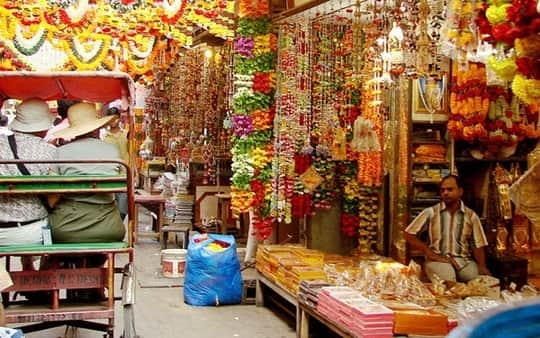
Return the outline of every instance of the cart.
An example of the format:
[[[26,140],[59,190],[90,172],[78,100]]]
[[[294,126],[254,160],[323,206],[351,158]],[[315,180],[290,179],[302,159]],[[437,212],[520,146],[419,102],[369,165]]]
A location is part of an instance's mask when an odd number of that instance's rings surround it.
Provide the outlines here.
[[[125,175],[111,176],[0,176],[0,194],[37,194],[60,193],[64,194],[90,192],[125,192],[128,196],[128,205],[127,240],[122,242],[104,243],[77,243],[42,245],[8,246],[0,247],[0,257],[5,257],[7,270],[13,281],[13,286],[3,292],[6,323],[28,333],[65,325],[72,331],[79,327],[102,332],[104,337],[114,338],[115,310],[115,301],[121,301],[123,312],[123,338],[136,338],[133,312],[135,284],[134,267],[134,225],[133,174],[129,165],[119,161],[97,160],[93,161],[55,161],[54,163],[76,162],[81,163],[117,163],[125,167]],[[127,74],[114,72],[58,72],[50,73],[28,72],[0,72],[0,100],[38,98],[46,100],[68,99],[107,103],[117,99],[127,100],[131,105],[133,98],[133,82]],[[60,256],[82,256],[99,253],[106,256],[107,260],[104,267],[92,268],[73,267],[75,268],[56,267],[35,271],[23,271],[10,262],[12,257],[31,256],[49,257]],[[107,290],[106,300],[91,300],[87,303],[73,303],[66,296],[69,290],[103,288]],[[32,305],[23,300],[11,301],[15,292],[31,292],[34,291],[46,291],[51,300],[43,305]],[[40,161],[10,160],[0,159],[0,165],[21,162],[25,164],[45,162]],[[130,117],[130,127],[133,127],[133,116],[131,112]]]

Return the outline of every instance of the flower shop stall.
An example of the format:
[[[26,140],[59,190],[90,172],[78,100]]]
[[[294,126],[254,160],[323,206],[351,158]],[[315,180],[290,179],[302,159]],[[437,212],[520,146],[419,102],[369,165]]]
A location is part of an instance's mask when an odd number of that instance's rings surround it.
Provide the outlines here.
[[[411,1],[398,4],[348,1],[330,2],[291,16],[283,14],[274,21],[277,34],[275,113],[273,134],[272,193],[266,192],[263,205],[270,205],[268,221],[274,220],[275,224],[299,223],[299,235],[315,246],[328,244],[318,242],[321,237],[333,243],[332,250],[350,250],[343,238],[354,237],[358,251],[385,253],[404,261],[410,256],[400,232],[422,206],[413,204],[423,198],[425,202],[438,199],[436,183],[445,173],[458,172],[475,183],[466,198],[488,224],[487,186],[481,187],[482,178],[473,175],[475,166],[486,166],[484,173],[490,172],[497,161],[525,169],[524,156],[533,149],[538,137],[538,108],[533,94],[521,89],[522,78],[533,79],[535,74],[523,65],[534,60],[534,51],[524,50],[535,37],[536,11],[514,14],[511,6],[505,6],[510,17],[517,15],[511,28],[525,27],[511,37],[518,41],[501,40],[495,9],[486,6],[446,7],[443,1]],[[255,110],[271,105],[257,89],[256,69],[242,68],[249,61],[257,60],[255,39],[248,38],[241,21],[234,47],[238,56],[234,71],[247,73],[236,77],[235,107],[241,122],[241,140],[250,138],[251,119],[244,116],[251,104]],[[237,180],[252,176],[253,189],[247,189],[246,181],[241,185],[253,194],[236,195],[243,211],[254,205],[252,200],[264,180],[253,179],[267,170],[264,161],[253,168],[240,150],[238,165],[234,170]],[[480,29],[479,33],[459,25],[464,21]],[[341,234],[336,234],[333,224],[339,224]],[[270,235],[264,232],[263,239]]]

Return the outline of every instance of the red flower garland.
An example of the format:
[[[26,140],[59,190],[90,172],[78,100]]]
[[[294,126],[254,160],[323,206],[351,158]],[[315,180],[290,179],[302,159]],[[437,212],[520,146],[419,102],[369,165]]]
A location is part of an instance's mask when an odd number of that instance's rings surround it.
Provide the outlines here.
[[[272,84],[270,73],[264,72],[259,72],[254,74],[252,89],[256,92],[261,92],[265,94],[270,94],[272,91],[274,86]]]
[[[539,80],[540,80],[540,59],[536,59],[528,57],[521,57],[516,59],[516,64],[519,72],[529,78],[533,78]]]
[[[343,213],[342,212],[341,219],[341,229],[342,233],[343,233],[349,237],[353,237],[356,233],[359,226],[359,222],[360,220],[358,215]]]

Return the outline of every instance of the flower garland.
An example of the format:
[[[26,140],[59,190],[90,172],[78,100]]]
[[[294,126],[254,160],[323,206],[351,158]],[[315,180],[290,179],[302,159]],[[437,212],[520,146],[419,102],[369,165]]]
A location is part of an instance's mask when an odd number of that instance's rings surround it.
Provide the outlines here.
[[[276,153],[273,164],[273,190],[272,211],[274,216],[287,223],[291,222],[293,217],[301,219],[313,212],[311,207],[313,187],[309,184],[310,176],[317,176],[311,167],[311,154],[314,148],[304,145],[305,139],[309,140],[309,133],[306,127],[309,113],[305,113],[303,101],[306,90],[306,81],[310,77],[306,75],[308,65],[299,61],[306,57],[309,51],[306,47],[306,35],[301,33],[309,28],[307,21],[300,21],[293,19],[279,26],[278,49],[278,66],[276,104],[275,143]],[[267,23],[261,22],[259,27],[255,21],[247,24],[244,28],[249,31],[260,31]]]
[[[32,70],[32,68],[28,65],[19,59],[4,43],[0,41],[0,70],[6,70],[10,71],[17,70]]]
[[[172,25],[177,23],[179,19],[183,16],[187,5],[189,0],[175,0],[171,5],[168,0],[161,0],[161,4],[164,14],[160,17],[164,22]]]
[[[3,39],[8,40],[12,40],[15,36],[16,31],[16,27],[18,26],[17,20],[10,16],[11,13],[2,7],[0,7],[0,35]]]
[[[70,6],[74,4],[78,0],[47,0],[47,2],[49,5],[50,6],[57,6],[63,8],[69,7]]]
[[[16,25],[16,30],[15,35],[12,41],[15,48],[22,54],[26,56],[34,55],[42,46],[46,39],[49,32],[43,26],[39,25],[37,31],[30,38],[26,38],[21,25]]]
[[[340,161],[338,168],[338,175],[340,178],[340,185],[342,186],[343,196],[341,219],[341,229],[342,233],[349,237],[353,237],[357,234],[357,230],[359,225],[359,201],[360,187],[356,179],[358,167],[354,161]]]
[[[192,34],[195,27],[203,27],[213,34],[222,37],[230,37],[234,35],[235,17],[235,0],[167,0],[163,1],[135,0],[31,0],[25,1],[5,0],[0,7],[0,37],[2,42],[8,42],[15,54],[24,59],[27,54],[31,54],[38,48],[40,43],[49,44],[55,49],[66,50],[66,57],[73,61],[65,65],[69,69],[75,69],[79,63],[86,64],[84,50],[77,51],[83,59],[76,60],[72,48],[72,35],[84,33],[101,33],[123,42],[141,33],[153,35],[157,41],[165,41],[169,44],[174,44],[180,47],[192,44]],[[138,59],[150,59],[150,49],[144,47],[149,44],[145,41],[136,48],[130,43],[108,51],[109,56],[103,60],[109,68],[117,64],[116,60],[120,60],[120,66],[126,66],[141,72],[153,72],[155,68],[142,63]],[[23,27],[46,29],[47,33],[43,41],[43,35],[35,39],[27,35],[25,41],[18,38],[15,46],[10,45],[15,37],[17,24]],[[172,62],[171,53],[163,51],[158,62]],[[91,66],[85,65],[84,69],[95,67],[102,67],[96,63]],[[265,52],[258,45],[255,50]],[[260,60],[272,61],[263,57]],[[28,58],[27,62],[35,62]],[[260,39],[263,44],[268,42]],[[34,30],[32,36],[38,31]],[[73,54],[69,58],[68,53]]]
[[[458,70],[457,66],[454,66],[450,101],[451,112],[448,124],[448,130],[455,139],[478,145],[478,150],[483,158],[494,158],[508,155],[506,148],[515,146],[525,138],[537,138],[538,134],[535,126],[538,118],[537,114],[523,113],[527,110],[522,110],[516,96],[512,95],[505,87],[486,85],[486,68],[481,64],[469,63],[465,69]],[[514,83],[519,80],[520,74],[514,77]]]
[[[458,65],[454,62],[452,70],[452,78],[450,100],[450,112],[448,126],[448,130],[453,137],[458,140],[464,140],[470,142],[487,136],[487,132],[485,128],[484,124],[489,108],[489,96],[487,92],[486,75],[485,67],[481,64],[477,63],[469,63],[465,69],[459,70]]]
[[[154,50],[157,41],[156,37],[152,35],[150,36],[146,36],[139,34],[134,37],[126,39],[128,45],[123,47],[128,49],[131,55],[138,59],[147,59],[151,54]]]
[[[89,9],[89,0],[79,0],[71,2],[71,4],[65,7],[61,5],[60,16],[61,20],[66,24],[70,25],[81,25],[83,24]]]
[[[78,70],[95,70],[99,68],[106,57],[111,45],[111,39],[109,35],[94,33],[82,33],[72,37],[71,41],[66,42],[65,50],[70,60]]]
[[[486,41],[490,42],[498,48],[499,55],[490,59],[489,65],[502,81],[512,81],[511,87],[514,94],[527,104],[533,106],[540,106],[540,74],[539,67],[540,51],[538,46],[540,29],[540,14],[537,9],[539,1],[535,0],[511,0],[513,1],[492,2],[485,6],[477,18],[477,24]],[[513,52],[512,47],[515,47],[515,58]]]
[[[232,168],[233,172],[231,192],[231,208],[237,213],[252,210],[253,214],[252,221],[254,231],[258,239],[266,239],[271,235],[274,219],[270,214],[271,186],[271,163],[273,156],[272,133],[269,124],[273,109],[273,93],[275,86],[273,73],[274,69],[275,49],[271,44],[270,32],[271,26],[266,24],[266,29],[255,34],[248,34],[246,27],[259,18],[267,23],[269,12],[269,3],[265,1],[242,0],[238,2],[239,10],[239,19],[234,52],[235,86],[235,92],[233,96],[233,125]]]
[[[109,4],[113,9],[123,13],[129,12],[142,6],[145,4],[145,0],[109,0]],[[163,1],[166,2],[167,0]]]

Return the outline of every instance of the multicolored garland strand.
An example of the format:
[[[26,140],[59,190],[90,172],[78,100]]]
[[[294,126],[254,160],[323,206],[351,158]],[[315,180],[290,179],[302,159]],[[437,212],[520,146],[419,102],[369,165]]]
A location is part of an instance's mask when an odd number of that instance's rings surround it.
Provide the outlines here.
[[[234,84],[233,107],[234,113],[232,119],[234,135],[232,141],[232,165],[233,175],[231,179],[231,209],[236,213],[251,211],[253,228],[257,238],[263,240],[271,236],[274,220],[270,211],[272,189],[271,187],[273,148],[273,123],[275,111],[273,97],[275,89],[275,58],[277,46],[276,37],[272,30],[268,0],[241,0],[238,4],[238,14],[239,18],[235,41],[234,58],[235,79]]]

